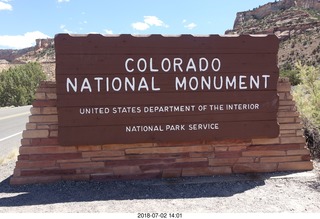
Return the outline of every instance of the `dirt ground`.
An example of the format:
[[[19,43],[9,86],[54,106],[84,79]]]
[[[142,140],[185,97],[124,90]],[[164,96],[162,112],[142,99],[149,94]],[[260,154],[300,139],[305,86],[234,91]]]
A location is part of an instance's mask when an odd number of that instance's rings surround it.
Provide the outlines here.
[[[0,213],[85,213],[101,212],[108,213],[161,213],[168,214],[173,212],[178,213],[266,213],[298,212],[320,213],[320,187],[319,162],[314,162],[315,167],[313,171],[303,172],[287,172],[260,174],[242,174],[225,176],[203,177],[193,177],[174,179],[157,179],[147,180],[92,182],[75,182],[71,181],[46,184],[38,184],[19,186],[9,186],[9,179],[13,171],[15,161],[11,160],[0,165]]]

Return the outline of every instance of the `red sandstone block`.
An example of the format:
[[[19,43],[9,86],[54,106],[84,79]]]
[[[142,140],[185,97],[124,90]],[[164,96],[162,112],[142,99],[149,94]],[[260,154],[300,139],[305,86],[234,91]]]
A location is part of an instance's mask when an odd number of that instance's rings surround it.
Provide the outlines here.
[[[228,151],[226,152],[215,152],[215,158],[237,158],[241,157],[241,152],[239,151]]]
[[[153,143],[143,143],[139,144],[112,144],[102,145],[102,150],[121,150],[133,148],[140,148],[149,147],[153,147]]]
[[[202,145],[204,146],[196,146],[178,147],[164,147],[146,148],[130,149],[126,149],[125,152],[127,154],[154,154],[169,153],[167,154],[174,153],[178,153],[197,152],[206,152],[213,151],[213,150],[212,146],[206,145]]]
[[[21,170],[19,168],[15,167],[13,174],[13,177],[17,177],[21,176]]]
[[[303,130],[296,130],[296,136],[304,136],[304,134]]]
[[[21,176],[48,176],[57,175],[61,176],[64,175],[75,174],[76,172],[76,170],[70,169],[64,169],[64,170],[56,168],[45,168],[43,169],[29,169],[21,170]]]
[[[202,141],[195,141],[191,142],[190,141],[186,142],[166,142],[158,143],[154,143],[153,146],[158,147],[170,147],[187,146],[202,145],[206,144],[207,145],[210,143],[205,143]]]
[[[284,144],[288,144],[295,143],[299,144],[297,143],[305,143],[306,141],[304,137],[300,136],[301,137],[281,137],[280,140],[281,138],[281,143]]]
[[[43,93],[36,92],[35,95],[35,99],[38,100],[46,100],[46,95],[47,94]]]
[[[295,102],[291,100],[280,100],[279,102],[279,106],[295,106]]]
[[[299,162],[295,162],[279,163],[278,170],[279,171],[304,171],[311,170],[313,169],[313,165],[311,161],[303,161]]]
[[[242,151],[247,149],[249,147],[247,146],[231,146],[233,147],[229,147],[228,151],[233,152],[231,151],[236,151],[234,152],[238,151]]]
[[[238,158],[212,158],[214,159],[209,159],[209,166],[231,166],[237,162]]]
[[[34,100],[32,103],[33,107],[56,107],[57,105],[57,101],[55,100]]]
[[[125,156],[118,156],[114,157],[93,157],[89,158],[91,157],[87,158],[90,159],[92,161],[103,161],[107,162],[108,161],[121,160],[125,160],[129,159]]]
[[[232,174],[231,167],[227,166],[222,166],[220,167],[203,167],[187,168],[183,168],[182,172],[182,176],[184,177],[191,176],[198,176],[213,175],[228,174]]]
[[[210,144],[215,147],[222,146],[228,147],[235,146],[247,146],[251,144],[251,140],[239,139],[237,140],[229,140],[215,141],[211,141],[206,143],[209,144]]]
[[[24,146],[28,146],[32,143],[30,143],[30,139],[21,139],[21,145]]]
[[[278,92],[279,98],[279,100],[285,100],[286,98],[286,93],[282,92],[280,92],[282,93]]]
[[[158,165],[171,163],[171,164],[175,162],[175,159],[171,159],[173,158],[169,159],[147,159],[133,160],[127,159],[115,160],[111,160],[105,161],[105,166],[107,167],[124,166],[137,166],[146,164],[150,165],[151,164],[156,164]]]
[[[94,168],[100,168],[105,166],[104,163],[105,162],[82,162],[78,163],[60,163],[60,167],[63,169],[77,169]]]
[[[291,90],[291,84],[289,83],[278,83],[277,87],[277,91],[280,92],[290,92]]]
[[[47,167],[52,167],[56,166],[56,162],[54,161],[30,161],[18,160],[16,163],[16,167],[25,169],[32,168],[39,168],[39,169]]]
[[[39,107],[32,107],[30,110],[31,114],[33,115],[37,115],[41,114],[41,108]]]
[[[48,160],[46,161],[54,160],[58,162],[60,162],[60,160],[67,160],[71,162],[72,160],[76,159],[80,159],[81,157],[81,153],[59,153],[57,154],[32,154],[28,155],[29,159],[30,160],[35,161]]]
[[[45,93],[56,93],[56,88],[54,87],[55,88],[43,87],[38,87],[36,90],[37,93],[42,93],[40,92]]]
[[[57,115],[58,114],[57,109],[57,107],[43,107],[41,110],[41,114],[42,114],[51,115],[49,114],[53,115]]]
[[[291,150],[289,150],[286,152],[288,156],[297,155],[310,155],[310,154],[309,150],[305,148],[306,149]]]
[[[255,145],[263,145],[274,144],[278,144],[280,143],[280,139],[278,138],[266,138],[262,139],[252,139],[252,144]]]
[[[33,115],[29,117],[29,121],[31,122],[38,123],[58,123],[58,116],[56,115]]]
[[[294,134],[295,135],[296,134],[296,130],[280,130],[280,136],[290,134]]]
[[[27,130],[23,131],[23,135],[22,133],[23,138],[45,138],[49,136],[49,131],[47,130]]]
[[[37,128],[35,129],[42,130],[49,130],[49,125],[45,124],[40,124],[42,123],[38,124],[37,123]]]
[[[182,169],[178,168],[180,169],[167,169],[163,170],[162,175],[163,178],[175,178],[180,177],[182,173]]]
[[[98,168],[83,169],[79,169],[78,168],[77,173],[84,174],[97,174],[102,173],[110,175],[113,175],[113,169],[111,168],[104,167],[100,167]]]
[[[30,144],[33,146],[47,146],[58,145],[58,139],[56,138],[39,138],[34,139],[30,139]]]
[[[58,137],[58,131],[54,130],[50,130],[49,135],[49,137]]]
[[[63,163],[77,163],[85,162],[89,162],[93,161],[89,159],[91,158],[71,158],[65,157],[67,158],[59,158],[57,161],[58,164]]]
[[[279,106],[278,109],[278,111],[283,113],[284,112],[295,112],[296,110],[295,106]]]
[[[26,125],[26,129],[29,130],[36,129],[37,128],[37,124],[35,123],[31,123],[29,121]]]
[[[90,174],[73,174],[71,175],[63,175],[61,176],[62,180],[66,180],[79,181],[86,181],[90,180]]]
[[[261,157],[260,160],[261,163],[271,163],[286,162],[297,161],[301,161],[302,159],[302,157],[300,156],[286,156],[284,157]]]
[[[12,177],[10,180],[10,184],[13,185],[22,185],[26,184],[43,183],[47,183],[56,182],[61,180],[61,176],[34,176],[30,177]]]
[[[19,160],[17,161],[22,160],[29,160],[29,155],[18,155],[17,159]]]
[[[192,162],[190,163],[195,162],[206,162],[209,160],[206,158],[178,158],[174,161],[177,163],[188,163]]]
[[[20,154],[51,154],[68,153],[76,153],[77,151],[75,146],[70,146],[66,147],[60,146],[25,146],[20,148],[19,150]]]
[[[270,145],[256,146],[252,146],[248,147],[248,151],[265,151],[270,150],[275,151],[279,150],[280,151],[291,150],[300,149],[301,145],[299,144],[290,144],[282,145],[278,144],[280,145]]]
[[[278,118],[289,117],[298,117],[299,115],[299,113],[297,112],[278,112]]]
[[[112,157],[123,156],[124,154],[124,152],[122,151],[95,151],[91,152],[92,151],[88,152],[82,152],[82,156],[85,158],[89,157],[93,158],[91,157]]]
[[[280,124],[280,130],[301,130],[303,128],[302,124],[298,123],[292,123],[290,124]]]
[[[102,148],[101,145],[84,145],[82,146],[77,146],[78,150],[81,151],[101,151]]]
[[[241,157],[239,158],[217,158],[209,159],[209,166],[231,166],[235,164],[236,163],[252,163],[254,162],[254,158],[248,157]]]
[[[140,168],[138,167],[140,166],[123,166],[119,167],[113,167],[114,176],[115,175],[126,175],[141,174],[142,172]]]
[[[238,164],[238,163],[233,166],[233,172],[236,173],[246,173],[263,172],[273,172],[277,170],[277,164],[275,163],[258,163],[242,164]]]
[[[277,120],[280,124],[295,123],[295,118],[293,117],[286,117],[282,118],[278,118],[278,120]]]
[[[214,147],[214,151],[217,152],[223,152],[228,151],[229,147],[223,146],[225,147]]]
[[[50,92],[46,93],[46,98],[52,100],[56,100],[57,98],[57,94],[55,93]]]
[[[208,152],[204,153],[189,153],[189,157],[194,158],[202,158],[200,157],[205,158],[214,158],[215,156],[213,152]]]
[[[251,150],[249,151],[244,151],[242,152],[242,156],[258,157],[271,156],[285,156],[286,154],[286,152],[284,151],[274,151],[270,150],[260,151],[262,150],[255,151]]]

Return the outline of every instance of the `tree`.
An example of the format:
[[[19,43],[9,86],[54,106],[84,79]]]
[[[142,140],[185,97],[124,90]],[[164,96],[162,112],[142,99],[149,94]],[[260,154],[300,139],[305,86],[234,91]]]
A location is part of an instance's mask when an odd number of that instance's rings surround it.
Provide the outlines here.
[[[41,65],[38,63],[30,63],[16,67],[10,68],[0,73],[0,106],[12,106],[10,105],[17,106],[28,105],[32,103],[34,97],[35,91],[41,81],[46,79],[46,76],[42,69]]]

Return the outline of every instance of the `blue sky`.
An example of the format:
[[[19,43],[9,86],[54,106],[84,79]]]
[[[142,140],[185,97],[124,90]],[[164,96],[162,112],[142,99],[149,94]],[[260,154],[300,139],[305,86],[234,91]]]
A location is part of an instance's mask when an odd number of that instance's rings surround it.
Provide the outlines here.
[[[55,34],[60,33],[85,34],[89,33],[112,34],[191,34],[197,35],[202,34],[223,34],[225,30],[231,29],[237,12],[252,9],[274,0],[164,0],[0,0],[0,49],[17,48],[24,48],[34,45],[35,39],[40,38],[54,37]]]

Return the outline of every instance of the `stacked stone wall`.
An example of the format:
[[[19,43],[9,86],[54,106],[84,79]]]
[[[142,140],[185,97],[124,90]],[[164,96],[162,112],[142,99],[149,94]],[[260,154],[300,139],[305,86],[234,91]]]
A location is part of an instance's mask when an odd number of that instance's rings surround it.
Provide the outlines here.
[[[204,176],[238,173],[272,172],[281,171],[300,171],[309,170],[313,168],[309,152],[306,148],[305,140],[303,136],[301,121],[295,108],[295,104],[290,93],[291,85],[287,79],[280,79],[278,85],[279,102],[278,119],[280,127],[280,134],[277,138],[265,139],[234,140],[170,143],[111,144],[101,145],[60,146],[58,142],[58,124],[56,86],[55,82],[43,82],[37,90],[35,100],[31,109],[31,115],[24,131],[18,158],[13,176],[10,181],[11,184],[22,184],[51,182],[63,180],[90,180],[151,178],[160,177],[166,178],[171,177]]]

